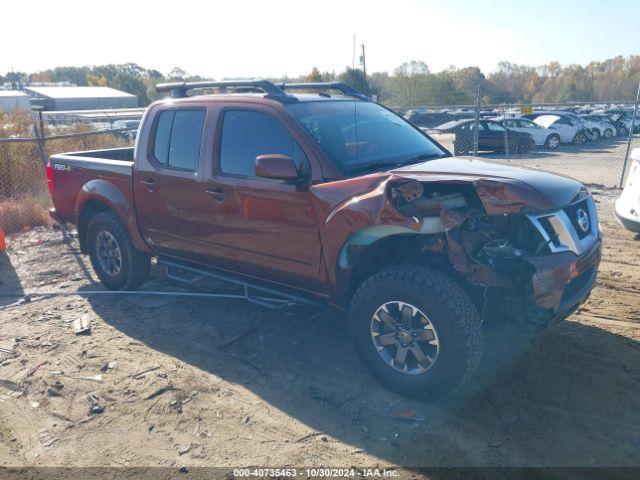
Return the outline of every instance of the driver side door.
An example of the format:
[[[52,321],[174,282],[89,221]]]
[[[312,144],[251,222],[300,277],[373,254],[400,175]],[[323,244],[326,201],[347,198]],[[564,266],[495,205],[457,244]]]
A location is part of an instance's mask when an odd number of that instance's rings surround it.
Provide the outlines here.
[[[201,239],[206,243],[204,251],[209,262],[237,272],[265,278],[309,290],[316,290],[319,285],[321,246],[308,186],[285,181],[258,177],[255,173],[255,158],[261,155],[274,154],[286,155],[294,160],[299,171],[311,171],[310,162],[316,161],[312,152],[304,149],[297,133],[292,131],[267,106],[227,106],[219,112],[213,164],[205,171],[204,191],[210,198],[210,206],[203,219],[205,235]]]

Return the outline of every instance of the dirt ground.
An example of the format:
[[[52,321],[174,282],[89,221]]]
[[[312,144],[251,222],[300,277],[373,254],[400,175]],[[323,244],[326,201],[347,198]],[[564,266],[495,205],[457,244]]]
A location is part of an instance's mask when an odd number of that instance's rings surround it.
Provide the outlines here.
[[[435,405],[411,400],[387,392],[373,380],[355,356],[342,315],[299,308],[275,312],[237,300],[143,297],[57,297],[20,303],[21,295],[0,297],[0,413],[0,466],[273,466],[535,466],[640,466],[640,293],[639,240],[619,226],[611,213],[616,190],[595,190],[606,242],[598,282],[589,301],[567,321],[552,328],[534,343],[488,333],[486,352],[480,370],[468,391]],[[99,289],[87,258],[79,255],[77,241],[58,230],[37,229],[8,238],[8,251],[0,261],[0,293]],[[145,290],[174,290],[157,269]],[[91,321],[90,335],[74,335],[73,322],[82,317]]]

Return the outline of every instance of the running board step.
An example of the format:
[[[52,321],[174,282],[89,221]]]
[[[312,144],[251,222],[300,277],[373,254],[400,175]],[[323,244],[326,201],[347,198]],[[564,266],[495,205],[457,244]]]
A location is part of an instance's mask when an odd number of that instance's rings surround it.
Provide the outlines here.
[[[158,257],[157,264],[165,266],[167,278],[188,284],[193,284],[205,277],[211,278],[242,287],[244,293],[241,298],[252,303],[271,309],[287,307],[296,304],[317,306],[322,304],[318,301],[274,287],[263,285],[257,282],[252,282],[238,275],[232,274],[213,268],[162,257]],[[229,294],[228,298],[239,298],[238,294]],[[219,294],[222,299],[228,295]]]

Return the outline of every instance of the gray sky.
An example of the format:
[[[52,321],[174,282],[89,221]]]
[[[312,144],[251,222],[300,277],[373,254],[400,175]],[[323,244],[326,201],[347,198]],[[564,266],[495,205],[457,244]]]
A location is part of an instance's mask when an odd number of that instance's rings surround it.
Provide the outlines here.
[[[535,65],[555,60],[565,63],[586,63],[619,55],[640,54],[640,0],[595,1],[545,0],[522,2],[503,0],[342,1],[326,0],[319,2],[264,0],[225,1],[221,2],[185,0],[170,3],[129,0],[80,1],[76,0],[35,1],[27,2],[4,2],[1,7],[3,44],[0,54],[0,73],[12,69],[30,72],[58,66],[132,62],[167,73],[173,66],[179,66],[188,72],[214,78],[299,75],[316,66],[323,71],[339,71],[352,62],[353,34],[358,44],[366,43],[368,71],[391,71],[405,60],[424,60],[434,72],[453,65],[460,67],[475,65],[486,71],[494,70],[499,60]]]

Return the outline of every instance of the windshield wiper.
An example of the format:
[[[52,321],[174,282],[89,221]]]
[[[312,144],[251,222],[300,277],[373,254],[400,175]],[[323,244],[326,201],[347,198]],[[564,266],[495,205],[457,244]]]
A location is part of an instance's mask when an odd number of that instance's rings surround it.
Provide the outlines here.
[[[440,154],[428,153],[424,153],[403,161],[387,162],[374,162],[349,170],[349,173],[357,173],[382,168],[391,167],[395,168],[413,164],[418,163],[424,160],[436,158],[441,158],[444,156]]]
[[[388,167],[394,167],[399,165],[398,162],[374,162],[358,167],[349,170],[349,173],[356,173]]]
[[[397,163],[397,166],[403,166],[421,162],[423,160],[425,160],[437,158],[442,158],[443,156],[442,154],[426,153],[424,153],[403,161]]]

